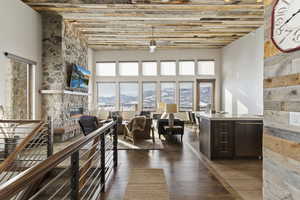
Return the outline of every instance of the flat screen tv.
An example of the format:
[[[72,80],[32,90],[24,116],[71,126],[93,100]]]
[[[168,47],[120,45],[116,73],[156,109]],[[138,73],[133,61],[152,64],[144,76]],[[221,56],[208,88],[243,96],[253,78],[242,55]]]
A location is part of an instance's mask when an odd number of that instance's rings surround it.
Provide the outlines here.
[[[88,88],[89,81],[90,75],[91,77],[91,72],[82,67],[77,65],[73,65],[72,70],[72,72],[70,82],[70,87],[73,88],[81,88],[85,89]]]

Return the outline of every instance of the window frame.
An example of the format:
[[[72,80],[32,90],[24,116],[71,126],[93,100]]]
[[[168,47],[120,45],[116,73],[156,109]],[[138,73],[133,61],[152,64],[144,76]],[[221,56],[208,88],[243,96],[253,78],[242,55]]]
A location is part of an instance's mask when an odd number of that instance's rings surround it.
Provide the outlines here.
[[[118,76],[117,71],[117,62],[115,61],[112,62],[108,61],[102,61],[104,62],[100,61],[102,62],[96,62],[96,66],[95,75],[99,77],[117,77]],[[112,63],[116,66],[114,66],[115,70],[114,69],[115,74],[113,75],[98,75],[97,70],[97,64],[99,64],[100,63]]]
[[[179,111],[193,111],[194,107],[194,81],[179,81],[178,84],[178,97],[179,95],[178,105]],[[192,103],[191,110],[187,110],[181,109],[181,94],[180,90],[181,90],[180,84],[183,83],[191,83],[192,87]]]
[[[162,60],[160,61],[159,62],[159,67],[160,65],[159,69],[160,67],[159,74],[160,76],[167,77],[176,77],[178,75],[177,72],[177,62],[178,64],[177,60]],[[175,74],[170,75],[166,75],[162,74],[162,63],[164,63],[165,62],[174,62],[175,64]]]
[[[196,65],[195,60],[179,60],[178,63],[178,76],[196,76]],[[181,74],[180,71],[181,67],[180,69],[180,63],[182,62],[193,62],[193,74]]]
[[[121,84],[137,84],[137,103],[138,101],[137,105],[139,106],[140,102],[140,91],[139,87],[140,89],[139,82],[137,81],[120,81],[118,84],[118,89],[119,93],[118,96],[119,100],[118,104],[119,108],[120,111],[124,111],[122,106],[121,99]],[[133,111],[131,110],[124,110],[127,111]]]
[[[155,98],[154,107],[153,109],[145,110],[146,111],[156,111],[157,109],[157,104],[158,100],[157,99],[157,95],[158,83],[154,81],[144,81],[140,82],[142,83],[142,92],[141,96],[142,94],[141,99],[142,97],[141,104],[142,102],[141,110],[144,110],[144,84],[155,84]]]
[[[197,60],[197,66],[196,64],[197,69],[197,73],[196,76],[212,76],[210,77],[215,76],[216,76],[216,61],[214,60]],[[215,73],[211,74],[200,74],[199,66],[199,62],[214,62],[214,67],[213,72]]]
[[[159,71],[158,68],[159,68],[158,65],[158,61],[152,60],[154,61],[141,61],[141,75],[147,77],[154,77],[158,75],[159,74],[158,71]],[[156,71],[155,75],[145,75],[144,72],[144,65],[143,64],[145,63],[156,63]]]
[[[97,98],[96,102],[97,108],[97,109],[101,108],[98,106],[99,101],[98,101],[100,96],[99,95],[99,85],[102,84],[114,84],[115,86],[115,105],[114,109],[110,110],[107,111],[113,111],[118,109],[117,103],[118,99],[117,90],[118,92],[118,83],[116,82],[98,82],[100,81],[96,82]]]
[[[159,87],[160,91],[159,90],[160,94],[160,102],[163,102],[162,93],[162,85],[165,83],[173,83],[175,87],[174,88],[174,102],[171,104],[177,104],[177,82],[175,81],[160,81],[160,89]]]
[[[216,102],[216,78],[210,78],[206,79],[197,79],[196,81],[197,87],[196,85],[197,90],[196,97],[196,110],[198,111],[202,111],[200,106],[199,105],[200,100],[201,96],[200,91],[200,83],[211,83],[213,88],[212,91],[212,109],[213,107],[216,108]]]
[[[118,64],[118,75],[116,76],[121,77],[138,77],[140,74],[140,68],[139,70],[140,66],[140,62],[138,61],[119,61]],[[137,65],[137,74],[135,75],[123,75],[119,72],[121,72],[120,68],[121,70],[121,64],[124,63],[136,63]]]

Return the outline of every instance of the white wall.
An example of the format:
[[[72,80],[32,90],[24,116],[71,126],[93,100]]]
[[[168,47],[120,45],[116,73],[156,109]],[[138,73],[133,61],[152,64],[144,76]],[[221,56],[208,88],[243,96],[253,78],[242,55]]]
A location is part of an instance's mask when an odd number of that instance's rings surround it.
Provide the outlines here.
[[[216,110],[220,110],[220,93],[221,55],[221,49],[188,49],[166,50],[162,50],[158,48],[155,53],[150,53],[149,50],[123,50],[117,51],[118,50],[109,51],[95,51],[94,56],[95,62],[118,61],[139,61],[141,66],[141,61],[156,61],[173,60],[177,61],[182,60],[215,60],[216,64],[215,68],[216,76],[212,77],[199,76],[185,77],[160,77],[160,80],[171,81],[195,81],[196,78],[216,78]],[[144,77],[138,77],[137,80],[142,81],[148,81],[155,80],[154,78]],[[103,81],[104,78],[95,77],[95,81]],[[196,87],[194,84],[194,95],[195,93]],[[96,89],[95,87],[94,94],[97,95]],[[194,108],[195,106],[195,101],[196,97],[194,100]],[[126,77],[121,80],[126,80]],[[132,78],[127,79],[132,81]],[[177,96],[177,102],[178,100],[178,94]],[[96,101],[96,98],[93,99]],[[96,102],[93,103],[96,105]],[[140,103],[141,105],[141,98]]]
[[[263,114],[263,77],[264,43],[264,29],[262,27],[232,43],[222,49],[222,109],[233,114]]]
[[[42,31],[41,18],[39,14],[19,0],[1,0],[0,5],[0,28],[1,26],[0,35],[0,105],[6,104],[6,83],[8,71],[9,64],[9,60],[4,56],[4,52],[8,52],[37,62],[39,66],[36,66],[36,76],[37,86],[36,90],[38,90],[40,85],[41,79],[41,70],[40,63],[41,65],[42,42]],[[35,108],[35,114],[37,114],[37,119],[40,115],[39,109],[40,107],[40,96],[36,91],[35,101],[36,99]]]

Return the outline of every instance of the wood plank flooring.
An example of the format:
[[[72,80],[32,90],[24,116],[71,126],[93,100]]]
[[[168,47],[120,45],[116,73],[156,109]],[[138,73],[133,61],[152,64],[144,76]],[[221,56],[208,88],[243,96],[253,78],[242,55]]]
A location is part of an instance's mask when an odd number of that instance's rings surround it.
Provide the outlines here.
[[[189,147],[188,145],[197,143],[198,142],[195,138],[196,133],[188,132],[184,135],[183,144],[180,144],[179,140],[171,139],[170,141],[164,142],[164,150],[123,150],[119,151],[119,165],[116,173],[115,173],[106,189],[106,193],[101,198],[101,200],[123,200],[128,181],[128,177],[132,168],[163,168],[165,175],[171,200],[233,200],[237,198],[226,189],[215,177]]]
[[[214,162],[209,161],[209,164],[215,171],[219,176],[224,181],[244,200],[262,200],[262,161],[258,160],[229,160],[224,161],[212,161]]]
[[[198,137],[195,130],[188,129],[187,133],[190,133],[190,141],[186,144],[195,154],[209,169],[217,178],[230,191],[234,194],[241,199],[246,200],[262,200],[262,184],[263,180],[262,176],[263,168],[262,164],[262,160],[249,159],[229,160],[218,160],[210,161],[204,156],[199,152],[199,146],[197,141],[196,143]]]

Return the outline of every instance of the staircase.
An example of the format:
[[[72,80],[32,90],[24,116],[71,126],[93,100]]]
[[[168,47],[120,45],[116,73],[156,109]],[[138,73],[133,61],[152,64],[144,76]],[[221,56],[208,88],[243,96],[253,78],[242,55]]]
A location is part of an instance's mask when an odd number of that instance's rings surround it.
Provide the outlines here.
[[[80,138],[64,148],[64,149],[54,154],[34,165],[30,166],[11,178],[9,181],[5,181],[0,184],[0,199],[33,200],[62,200],[66,199],[77,200],[84,199],[82,200],[98,199],[105,190],[105,185],[109,177],[117,166],[117,122],[111,121],[106,124],[102,127],[86,136]],[[0,178],[5,173],[13,173],[3,169],[0,174]],[[8,169],[10,169],[14,162],[10,162]],[[21,158],[19,155],[14,158]],[[7,159],[3,162],[8,163]]]

